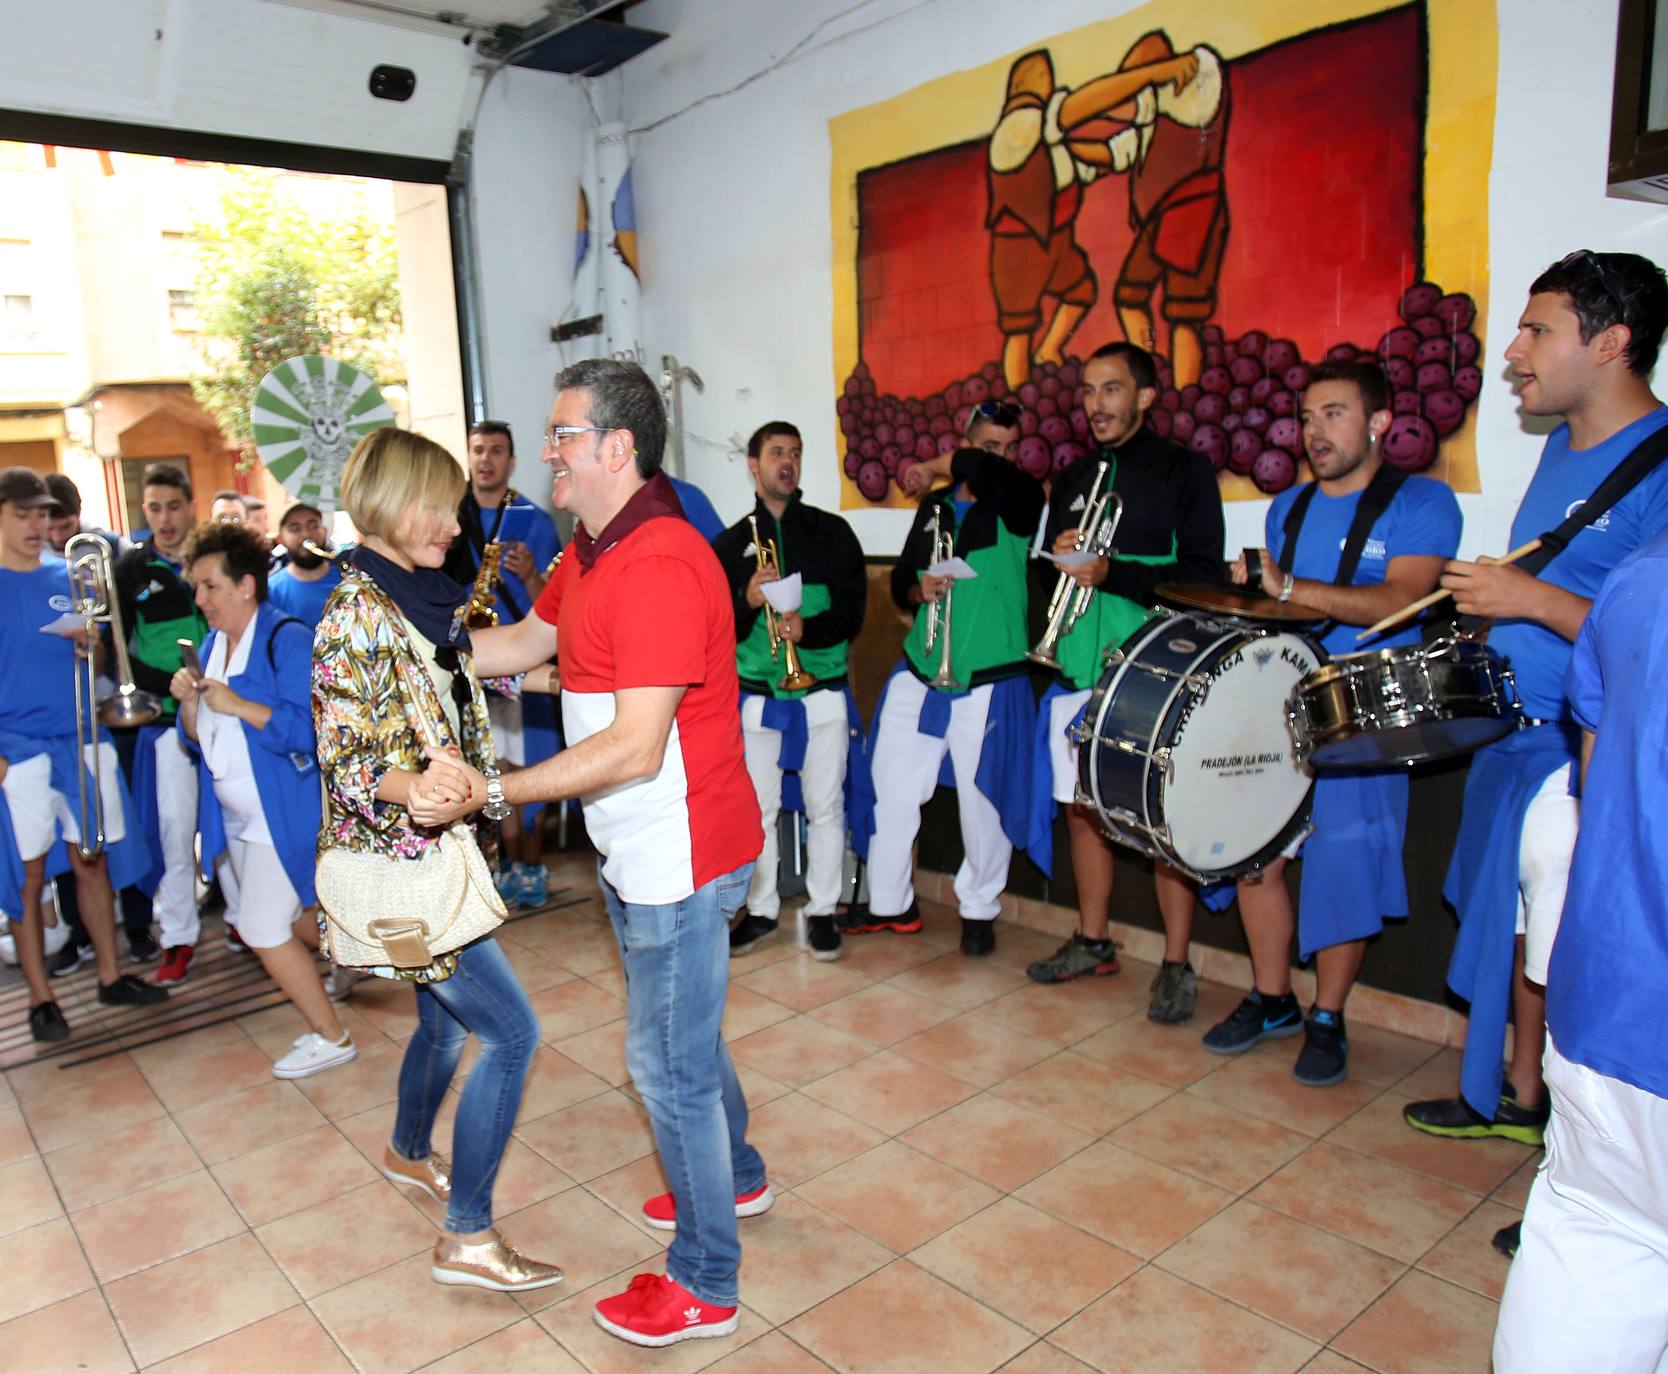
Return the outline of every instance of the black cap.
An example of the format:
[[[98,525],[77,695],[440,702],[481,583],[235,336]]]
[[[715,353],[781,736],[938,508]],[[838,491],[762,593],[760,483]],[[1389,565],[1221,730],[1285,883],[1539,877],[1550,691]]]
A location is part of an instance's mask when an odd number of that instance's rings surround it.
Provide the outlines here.
[[[81,501],[79,491],[74,482],[63,473],[56,472],[45,475],[44,480],[47,488],[59,507],[61,512],[66,515],[78,515],[81,510]]]
[[[30,468],[18,466],[0,470],[0,504],[10,504],[22,509],[49,508],[57,509],[59,504],[40,475]]]

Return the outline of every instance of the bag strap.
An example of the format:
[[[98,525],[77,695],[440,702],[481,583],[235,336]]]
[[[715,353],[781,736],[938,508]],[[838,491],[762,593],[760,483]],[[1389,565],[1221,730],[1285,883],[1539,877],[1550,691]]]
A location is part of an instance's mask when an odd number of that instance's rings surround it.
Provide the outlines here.
[[[1518,569],[1536,575],[1568,546],[1580,531],[1598,520],[1638,485],[1668,456],[1668,425],[1663,425],[1638,443],[1599,484],[1592,494],[1554,529],[1540,536],[1540,547],[1517,562]]]
[[[1333,585],[1351,586],[1372,529],[1391,504],[1406,479],[1406,474],[1382,462],[1362,494],[1344,542]],[[1312,480],[1295,498],[1283,525],[1281,558],[1289,568],[1294,561],[1298,538],[1319,483]]]
[[[294,625],[306,630],[306,623],[298,618],[291,616],[283,616],[274,624],[266,646],[266,654],[270,669],[276,672],[275,653],[275,643],[278,631],[289,625]],[[311,631],[308,637],[311,641]]]

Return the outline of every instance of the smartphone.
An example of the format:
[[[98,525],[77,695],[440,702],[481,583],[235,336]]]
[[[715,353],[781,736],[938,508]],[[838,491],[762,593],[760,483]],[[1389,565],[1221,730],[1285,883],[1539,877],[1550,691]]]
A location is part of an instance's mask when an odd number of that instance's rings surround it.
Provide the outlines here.
[[[180,654],[182,667],[188,670],[194,677],[200,681],[204,675],[195,643],[190,639],[181,638],[176,641]]]

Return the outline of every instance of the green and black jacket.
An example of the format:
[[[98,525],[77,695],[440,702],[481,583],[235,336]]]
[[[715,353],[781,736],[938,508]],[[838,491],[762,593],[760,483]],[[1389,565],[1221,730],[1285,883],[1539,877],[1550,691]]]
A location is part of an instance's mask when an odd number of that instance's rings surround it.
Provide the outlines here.
[[[818,679],[816,690],[845,686],[849,645],[862,628],[867,599],[867,577],[861,545],[848,524],[840,516],[806,505],[795,492],[778,523],[761,498],[753,509],[761,540],[777,542],[782,576],[799,573],[802,579],[804,635],[796,649],[803,667]],[[782,691],[776,688],[785,671],[783,654],[772,661],[765,616],[746,601],[746,589],[757,567],[751,528],[745,517],[716,536],[712,544],[730,586],[738,641],[737,666],[742,691],[788,699],[803,697],[807,693]]]
[[[195,604],[193,592],[178,568],[158,553],[149,539],[121,556],[113,566],[116,594],[127,635],[135,685],[162,700],[165,708],[164,724],[173,719],[177,703],[168,695],[172,677],[182,664],[177,639],[188,639],[199,645],[207,634],[207,623]]]
[[[1044,488],[1015,464],[979,449],[958,449],[950,464],[953,485],[923,500],[891,576],[891,594],[898,607],[916,615],[904,645],[906,660],[915,675],[928,683],[937,672],[940,651],[925,650],[926,609],[911,602],[908,594],[931,562],[930,522],[934,508],[941,508],[946,527],[955,527],[955,551],[979,575],[955,583],[951,635],[952,669],[957,680],[970,688],[1027,672],[1028,597],[1026,559],[1044,504]],[[965,482],[974,500],[959,521],[953,494]]]

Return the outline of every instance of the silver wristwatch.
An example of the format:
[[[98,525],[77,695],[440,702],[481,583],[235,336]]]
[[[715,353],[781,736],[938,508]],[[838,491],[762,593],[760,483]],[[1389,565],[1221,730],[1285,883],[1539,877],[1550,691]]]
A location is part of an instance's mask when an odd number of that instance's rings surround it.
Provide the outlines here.
[[[1277,600],[1282,603],[1289,602],[1293,593],[1296,579],[1292,573],[1286,572],[1284,577],[1282,585],[1277,595]]]
[[[489,819],[499,823],[509,817],[512,809],[506,798],[501,776],[496,769],[486,775],[487,801],[482,813]]]

